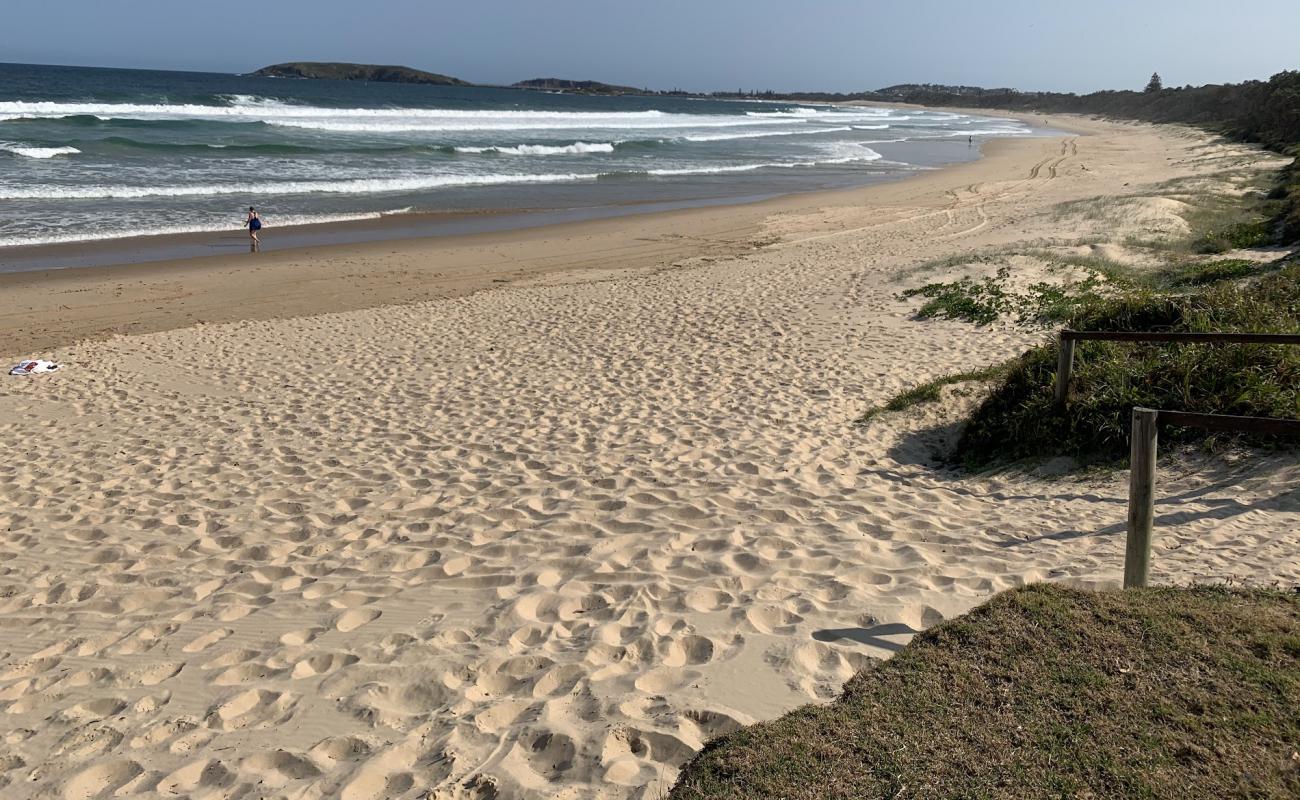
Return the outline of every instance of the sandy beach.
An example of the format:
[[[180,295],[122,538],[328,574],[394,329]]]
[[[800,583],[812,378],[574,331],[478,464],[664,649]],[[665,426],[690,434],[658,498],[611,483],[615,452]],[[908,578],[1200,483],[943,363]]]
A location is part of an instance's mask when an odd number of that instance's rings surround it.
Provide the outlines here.
[[[1028,581],[1116,587],[1122,571],[1127,473],[1059,476],[1057,466],[965,476],[935,466],[976,394],[953,391],[943,403],[855,426],[863,410],[927,379],[1004,360],[1045,337],[1045,331],[916,319],[901,289],[968,271],[965,266],[916,268],[961,253],[1044,246],[1124,258],[1127,237],[1186,231],[1180,202],[1159,193],[1174,179],[1205,191],[1244,191],[1243,178],[1281,159],[1186,129],[1050,117],[1069,136],[990,142],[984,159],[865,189],[500,233],[0,276],[0,356],[50,358],[67,365],[59,374],[0,382],[0,794],[7,798],[660,798],[686,760],[712,736],[834,696],[854,671],[899,649],[914,633]],[[1153,581],[1300,583],[1300,467],[1286,454],[1180,461],[1160,474]],[[1110,197],[1102,212],[1074,202]]]

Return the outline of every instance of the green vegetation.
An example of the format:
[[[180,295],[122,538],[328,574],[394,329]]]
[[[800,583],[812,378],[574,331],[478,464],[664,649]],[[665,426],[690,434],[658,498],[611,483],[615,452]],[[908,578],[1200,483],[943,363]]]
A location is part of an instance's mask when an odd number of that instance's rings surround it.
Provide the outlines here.
[[[1264,263],[1242,258],[1208,259],[1194,251],[1225,249],[1256,243],[1272,200],[1232,198],[1201,194],[1186,211],[1192,232],[1181,240],[1136,244],[1165,263],[1135,268],[1104,257],[1061,254],[1042,248],[954,257],[922,266],[955,269],[963,266],[1001,264],[993,276],[930,283],[901,292],[900,297],[924,297],[918,317],[952,319],[984,325],[1007,319],[1024,326],[1047,325],[1087,330],[1300,333],[1300,260],[1293,258]],[[1131,408],[1138,405],[1198,412],[1300,418],[1300,347],[1251,345],[1172,345],[1079,342],[1070,387],[1071,402],[1063,414],[1054,401],[1058,349],[1054,341],[990,369],[938,378],[868,410],[859,421],[939,399],[941,387],[986,375],[998,384],[975,412],[959,441],[953,458],[971,469],[1026,458],[1070,456],[1084,463],[1119,461],[1126,457]],[[1082,279],[1012,288],[1009,258],[1032,258],[1052,269],[1084,273]],[[1071,203],[1061,213],[1104,216],[1125,198],[1099,198]],[[1165,442],[1218,441],[1206,431],[1165,429],[1161,435]],[[1194,187],[1175,182],[1166,187],[1167,196],[1191,196]],[[1204,245],[1222,239],[1223,248]]]
[[[1249,277],[1261,272],[1261,263],[1246,259],[1226,259],[1197,264],[1184,270],[1172,278],[1173,285],[1188,286],[1196,286]]]
[[[1203,236],[1195,241],[1194,248],[1198,253],[1217,254],[1236,249],[1268,246],[1274,242],[1273,223],[1268,220],[1256,220],[1247,222],[1241,222]]]
[[[1219,588],[1150,589],[1095,594],[1044,584],[1000,594],[987,604],[919,635],[896,656],[852,678],[834,704],[805,706],[775,720],[745,728],[708,744],[683,770],[669,797],[673,800],[780,798],[791,800],[970,798],[1091,798],[1156,800],[1182,798],[1295,798],[1300,792],[1300,593],[1276,591],[1233,591]]]
[[[1179,123],[1204,127],[1240,140],[1259,143],[1279,152],[1287,152],[1300,143],[1300,71],[1284,71],[1274,75],[1267,81],[1247,81],[1239,84],[1209,85],[1199,87],[1163,88],[1153,91],[1101,91],[1083,95],[1047,92],[1024,92],[1007,88],[994,88],[903,85],[877,90],[867,99],[900,101],[924,105],[957,106],[1053,113],[1095,114],[1161,123]]]
[[[1196,412],[1300,418],[1300,348],[1268,345],[1164,345],[1081,341],[1077,346],[1068,411],[1062,413],[1053,405],[1057,355],[1055,343],[1035,348],[1010,364],[1003,381],[975,412],[958,443],[956,457],[970,467],[1026,457],[1069,455],[1086,460],[1123,459],[1127,450],[1129,419],[1134,405]],[[1137,287],[1124,295],[1090,304],[1067,321],[1067,326],[1079,330],[1144,330],[1296,333],[1300,330],[1300,262],[1293,262],[1251,283],[1217,282],[1191,295],[1164,294]],[[1167,429],[1161,433],[1163,441],[1192,441],[1205,436],[1203,430]]]
[[[961,320],[983,325],[992,323],[1014,311],[1019,324],[1045,324],[1067,319],[1080,309],[1103,298],[1102,281],[1097,274],[1061,285],[1044,282],[1033,283],[1020,293],[1006,287],[1011,269],[1003,265],[994,276],[977,280],[967,277],[951,282],[936,282],[902,292],[900,299],[920,295],[929,299],[917,311],[917,317]]]
[[[896,396],[883,405],[869,409],[857,420],[860,424],[868,422],[884,413],[901,411],[923,403],[934,402],[940,399],[942,388],[960,383],[989,381],[1004,376],[1010,367],[1006,364],[997,364],[985,368],[949,375],[927,382]]]
[[[996,321],[1011,309],[1011,300],[1004,286],[1009,270],[1004,267],[999,269],[996,278],[985,277],[978,282],[968,277],[949,283],[932,283],[902,292],[900,298],[908,298],[919,295],[930,299],[916,312],[919,318],[934,318],[957,319],[980,324],[988,324]]]
[[[601,95],[636,95],[647,94],[648,90],[587,80],[574,80],[551,78],[536,78],[512,84],[510,88],[550,91],[557,91],[580,94]]]
[[[1276,201],[1279,209],[1277,214],[1278,238],[1283,243],[1300,241],[1300,156],[1282,171],[1277,185],[1269,195],[1269,199]]]
[[[338,80],[461,86],[473,85],[462,80],[444,75],[422,71],[403,66],[361,64],[338,62],[289,62],[268,66],[258,70],[252,74],[261,77],[302,78]]]

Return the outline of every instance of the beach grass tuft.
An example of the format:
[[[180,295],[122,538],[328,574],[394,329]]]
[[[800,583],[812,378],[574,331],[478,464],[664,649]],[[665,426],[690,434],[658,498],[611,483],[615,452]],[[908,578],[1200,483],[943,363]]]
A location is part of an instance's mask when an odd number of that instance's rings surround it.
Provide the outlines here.
[[[971,382],[987,382],[1004,376],[1009,368],[1010,364],[996,364],[987,367],[948,375],[929,381],[895,396],[884,404],[867,410],[856,420],[860,424],[865,424],[885,413],[902,411],[921,404],[939,401],[943,387]]]

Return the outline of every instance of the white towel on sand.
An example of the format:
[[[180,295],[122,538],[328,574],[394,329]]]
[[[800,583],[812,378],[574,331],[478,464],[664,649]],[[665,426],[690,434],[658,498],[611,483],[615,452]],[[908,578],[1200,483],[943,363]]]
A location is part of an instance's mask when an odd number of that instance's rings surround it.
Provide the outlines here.
[[[9,375],[29,375],[53,372],[59,369],[60,365],[50,361],[35,359],[37,360],[24,360],[10,369]]]

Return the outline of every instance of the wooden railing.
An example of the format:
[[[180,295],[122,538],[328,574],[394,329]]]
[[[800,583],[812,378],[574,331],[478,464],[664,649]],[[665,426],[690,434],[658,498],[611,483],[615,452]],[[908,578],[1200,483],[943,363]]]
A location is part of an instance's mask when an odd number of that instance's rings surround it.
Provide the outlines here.
[[[1147,586],[1150,564],[1151,543],[1154,521],[1154,500],[1158,436],[1157,431],[1159,424],[1259,434],[1283,435],[1300,437],[1300,420],[1259,417],[1250,417],[1157,410],[1138,407],[1132,411],[1130,482],[1124,576],[1124,589]]]
[[[1055,392],[1055,401],[1059,409],[1064,409],[1068,402],[1068,390],[1075,357],[1075,342],[1084,340],[1172,343],[1300,345],[1300,334],[1229,333],[1151,332],[1123,331],[1078,331],[1066,329],[1060,332]]]

